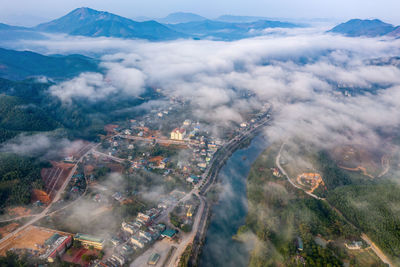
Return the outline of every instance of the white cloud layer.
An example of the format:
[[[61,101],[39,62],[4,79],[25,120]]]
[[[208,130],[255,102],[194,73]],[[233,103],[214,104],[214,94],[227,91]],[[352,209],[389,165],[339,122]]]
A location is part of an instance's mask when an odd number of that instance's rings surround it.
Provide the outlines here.
[[[380,143],[375,130],[394,128],[400,124],[400,68],[388,65],[369,65],[368,60],[376,58],[396,56],[400,54],[400,40],[365,38],[350,38],[327,34],[319,34],[312,32],[307,32],[267,36],[230,42],[182,40],[155,43],[107,38],[62,37],[56,36],[50,41],[38,41],[32,44],[36,47],[41,47],[53,53],[97,53],[102,55],[102,66],[105,74],[85,73],[71,80],[52,87],[50,92],[67,102],[76,97],[83,97],[93,101],[106,98],[111,94],[119,94],[137,96],[144,92],[146,87],[161,88],[167,95],[183,97],[190,100],[198,117],[216,123],[240,122],[244,119],[243,115],[259,107],[268,102],[274,105],[274,123],[268,130],[268,135],[272,138],[281,138],[285,135],[290,136],[301,136],[326,145],[332,142],[361,142]],[[365,92],[349,98],[337,94],[337,87]],[[244,99],[243,94],[249,95]]]

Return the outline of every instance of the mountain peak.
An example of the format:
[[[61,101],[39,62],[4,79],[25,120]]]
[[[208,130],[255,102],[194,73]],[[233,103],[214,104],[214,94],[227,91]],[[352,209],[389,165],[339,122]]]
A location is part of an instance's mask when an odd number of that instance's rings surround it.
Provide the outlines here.
[[[97,16],[101,14],[106,14],[109,12],[100,11],[87,7],[80,7],[82,8],[77,8],[73,10],[65,16],[64,17],[68,16],[72,16],[78,19],[80,19],[82,20],[87,18],[91,16]]]
[[[172,13],[163,18],[158,19],[157,21],[162,22],[160,23],[174,24],[199,21],[207,20],[208,19],[204,17],[197,14],[192,13],[188,12],[175,12],[173,13]]]
[[[139,38],[153,40],[169,40],[186,36],[156,22],[139,22],[104,11],[99,11],[86,7],[81,7],[74,10],[62,17],[52,21],[38,25],[35,29],[47,32],[57,32],[84,36],[97,37],[102,36],[106,37],[129,38]]]
[[[395,29],[393,25],[386,23],[378,19],[364,19],[366,20],[358,19],[352,19],[344,23],[338,25],[329,31],[330,32],[343,34],[350,37],[357,37],[362,36],[373,37],[382,36],[387,34]]]

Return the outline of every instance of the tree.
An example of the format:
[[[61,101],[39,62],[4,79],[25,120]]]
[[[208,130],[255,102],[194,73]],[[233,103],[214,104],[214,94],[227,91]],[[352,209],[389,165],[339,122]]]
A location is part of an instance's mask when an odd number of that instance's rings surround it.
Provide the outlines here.
[[[28,266],[28,264],[25,260],[20,258],[18,255],[13,252],[9,251],[7,251],[5,257],[0,257],[0,266],[9,267],[23,267]]]
[[[72,247],[75,248],[81,248],[82,246],[81,242],[77,240],[74,240],[73,243]]]

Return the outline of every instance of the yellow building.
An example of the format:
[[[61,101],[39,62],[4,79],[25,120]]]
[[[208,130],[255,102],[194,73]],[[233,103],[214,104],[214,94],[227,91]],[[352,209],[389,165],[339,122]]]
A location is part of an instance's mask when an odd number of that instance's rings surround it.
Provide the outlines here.
[[[186,216],[188,217],[192,217],[193,216],[192,211],[192,205],[189,205]]]
[[[102,250],[103,248],[104,243],[104,239],[99,238],[85,234],[77,233],[74,237],[74,239],[81,242],[85,247],[89,247],[92,246],[97,249]]]
[[[175,128],[171,133],[170,139],[175,140],[183,140],[184,137],[186,133],[186,130],[181,128]]]

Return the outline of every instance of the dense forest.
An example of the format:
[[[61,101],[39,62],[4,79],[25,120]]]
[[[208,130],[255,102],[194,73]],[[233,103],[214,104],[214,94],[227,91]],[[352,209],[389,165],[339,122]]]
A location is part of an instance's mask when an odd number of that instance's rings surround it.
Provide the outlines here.
[[[328,200],[337,208],[353,223],[359,227],[379,245],[383,250],[391,255],[397,257],[400,253],[400,219],[399,215],[400,199],[400,188],[397,184],[386,182],[381,183],[383,184],[355,185],[345,186],[337,189],[329,193]]]
[[[283,178],[273,176],[271,170],[274,166],[274,162],[278,146],[271,146],[254,163],[248,177],[247,185],[249,208],[246,224],[239,229],[238,235],[250,233],[254,233],[258,240],[250,258],[250,266],[304,266],[342,266],[344,261],[351,262],[355,266],[363,266],[356,264],[357,258],[346,250],[343,245],[344,240],[359,240],[360,232],[349,224],[324,202],[310,197],[299,190],[295,189]],[[316,236],[328,241],[323,245],[317,243]],[[298,243],[299,237],[305,249],[299,249]],[[379,266],[379,261],[373,259],[375,263]]]
[[[26,103],[26,102],[19,98],[14,96],[10,96],[0,95],[0,128],[8,130],[17,131],[49,131],[53,130],[59,126],[57,122],[48,116],[44,111],[33,104]]]
[[[322,193],[332,205],[342,212],[345,217],[374,240],[380,248],[390,255],[397,257],[400,253],[400,218],[397,214],[400,206],[400,196],[398,193],[400,188],[397,184],[385,179],[372,179],[364,177],[359,173],[346,171],[339,168],[334,160],[329,156],[328,152],[324,151],[318,154],[318,162],[321,173],[328,190]]]
[[[372,179],[359,172],[354,172],[340,169],[328,151],[323,150],[310,155],[306,158],[311,161],[323,178],[326,187],[320,187],[313,193],[325,198],[327,202],[341,212],[345,218],[359,229],[355,231],[348,227],[341,227],[347,225],[342,219],[338,230],[337,215],[335,211],[333,215],[331,209],[323,202],[303,196],[296,189],[293,193],[293,187],[288,187],[278,178],[271,175],[270,170],[265,167],[274,168],[273,157],[268,159],[263,156],[255,163],[249,176],[249,182],[248,191],[249,203],[263,203],[257,205],[258,210],[268,210],[270,214],[278,213],[274,220],[283,225],[288,221],[285,216],[289,213],[294,218],[293,226],[298,236],[304,228],[301,224],[305,222],[308,228],[308,233],[314,236],[318,234],[328,239],[343,238],[356,241],[359,231],[366,233],[387,255],[392,256],[394,262],[400,253],[400,219],[398,215],[400,204],[399,185],[388,178],[379,178]],[[265,189],[260,185],[265,184],[273,185],[277,182],[286,189],[285,194],[286,198],[274,198],[278,192],[269,192],[266,197]],[[257,216],[250,214],[246,225],[260,237],[258,233],[262,228],[257,221],[253,221]],[[306,246],[307,238],[300,234]],[[286,255],[280,251],[278,246],[279,255]],[[265,152],[268,156],[274,152]],[[264,165],[260,168],[259,165],[261,161]],[[268,228],[269,233],[275,233]],[[286,212],[276,210],[279,208]],[[283,240],[280,236],[277,240]],[[252,257],[253,261],[258,257]]]
[[[317,156],[317,160],[318,168],[321,172],[325,184],[328,190],[332,190],[340,186],[352,184],[351,180],[344,170],[340,169],[337,165],[332,159],[327,151],[320,151]]]
[[[0,196],[1,210],[3,210],[6,205],[12,205],[29,204],[31,200],[31,195],[32,189],[42,189],[43,186],[40,174],[40,170],[44,167],[49,167],[49,163],[41,162],[35,159],[7,153],[0,153]]]

